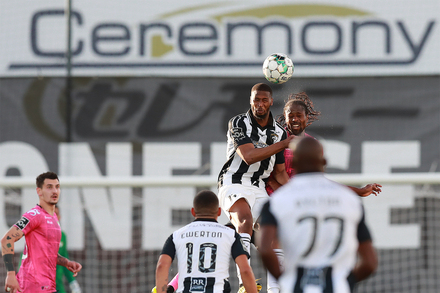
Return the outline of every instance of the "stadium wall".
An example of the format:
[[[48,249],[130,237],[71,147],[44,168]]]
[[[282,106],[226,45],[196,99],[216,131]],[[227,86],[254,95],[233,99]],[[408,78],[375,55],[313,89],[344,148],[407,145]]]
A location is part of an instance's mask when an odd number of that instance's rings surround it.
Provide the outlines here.
[[[216,176],[225,160],[225,137],[227,121],[233,115],[247,110],[250,86],[263,79],[104,78],[75,78],[73,92],[74,104],[73,143],[64,143],[63,109],[65,80],[61,78],[0,78],[0,175],[32,177],[46,170],[54,170],[62,176],[158,176],[174,178],[190,174]],[[274,87],[274,114],[281,113],[284,99],[292,92],[306,91],[322,114],[321,119],[309,127],[309,133],[324,142],[329,163],[328,172],[333,173],[386,174],[408,172],[438,172],[440,131],[439,76],[428,77],[300,78],[283,85]],[[171,232],[192,219],[188,212],[197,187],[104,188],[98,187],[64,188],[61,200],[62,226],[69,236],[69,247],[75,255],[87,263],[89,248],[94,247],[98,263],[113,266],[117,272],[102,269],[103,278],[98,285],[111,287],[112,275],[121,270],[119,261],[130,262],[126,259],[139,259],[129,265],[136,275],[143,271],[135,267],[146,265],[149,271],[137,281],[124,276],[115,286],[120,289],[121,281],[139,285],[132,292],[152,285],[157,251]],[[381,268],[394,270],[409,258],[418,263],[424,259],[427,270],[438,271],[438,258],[419,257],[421,253],[438,255],[438,237],[435,211],[439,207],[436,186],[400,185],[386,185],[381,196],[365,199],[367,217],[377,248],[383,254]],[[0,211],[2,233],[29,208],[37,202],[34,188],[2,188],[0,195],[2,207]],[[378,273],[372,286],[378,292],[385,287]],[[89,288],[97,286],[86,274],[82,282]],[[424,282],[418,279],[408,282],[409,288]],[[414,270],[412,265],[407,267],[409,271]],[[393,277],[399,279],[405,275],[398,275]]]

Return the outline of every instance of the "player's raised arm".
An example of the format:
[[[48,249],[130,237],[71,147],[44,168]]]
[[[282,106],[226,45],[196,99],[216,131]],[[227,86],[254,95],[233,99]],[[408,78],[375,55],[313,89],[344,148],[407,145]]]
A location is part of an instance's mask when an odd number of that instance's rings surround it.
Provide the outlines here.
[[[363,187],[360,188],[349,186],[348,187],[361,197],[365,197],[371,195],[369,194],[374,194],[376,197],[381,191],[382,185],[375,183],[371,184],[368,184]]]
[[[288,137],[288,138],[263,148],[257,148],[251,143],[241,145],[237,148],[237,152],[246,164],[250,165],[257,162],[261,161],[270,157],[273,155],[282,151],[288,147],[290,142],[294,137]]]
[[[5,283],[5,291],[9,291],[13,293],[22,291],[17,280],[14,266],[13,262],[14,252],[15,254],[14,248],[15,242],[22,238],[24,234],[21,229],[13,225],[6,234],[5,234],[1,240],[1,246],[2,254],[5,265],[7,272]]]

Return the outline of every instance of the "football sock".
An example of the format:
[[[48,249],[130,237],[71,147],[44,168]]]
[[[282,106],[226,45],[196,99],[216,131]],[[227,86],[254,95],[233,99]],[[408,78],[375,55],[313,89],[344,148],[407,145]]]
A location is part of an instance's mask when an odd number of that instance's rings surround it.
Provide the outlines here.
[[[267,292],[270,293],[279,293],[280,291],[280,286],[277,280],[268,272],[267,273]],[[275,254],[276,253],[280,266],[281,270],[285,269],[284,268],[284,254],[282,250],[283,249],[274,249]]]
[[[245,251],[247,251],[249,254],[250,256],[250,246],[251,236],[247,233],[240,233],[240,235],[242,239],[242,241]],[[236,265],[237,269],[237,275],[239,282],[239,284],[242,284],[242,280],[239,268]],[[248,260],[248,261],[250,265],[250,257]]]

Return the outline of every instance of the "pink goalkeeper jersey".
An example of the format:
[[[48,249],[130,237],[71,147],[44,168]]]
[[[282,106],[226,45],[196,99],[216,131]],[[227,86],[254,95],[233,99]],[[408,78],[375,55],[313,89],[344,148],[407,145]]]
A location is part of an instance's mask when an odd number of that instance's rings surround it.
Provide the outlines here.
[[[285,165],[286,173],[288,174],[289,178],[292,178],[295,174],[296,173],[294,168],[292,166],[293,155],[293,151],[289,148],[286,148],[284,151]],[[269,196],[274,192],[274,191],[270,185],[266,184],[266,190]],[[312,137],[312,136],[306,133],[304,133],[304,136]],[[288,136],[291,136],[288,131],[287,130]],[[272,174],[269,176],[273,176]]]
[[[18,281],[24,293],[37,292],[56,292],[56,272],[57,258],[61,237],[61,231],[56,214],[52,216],[44,210],[41,206],[37,205],[22,216],[21,220],[14,225],[22,230],[25,235],[26,244],[22,259],[22,263],[17,276]]]

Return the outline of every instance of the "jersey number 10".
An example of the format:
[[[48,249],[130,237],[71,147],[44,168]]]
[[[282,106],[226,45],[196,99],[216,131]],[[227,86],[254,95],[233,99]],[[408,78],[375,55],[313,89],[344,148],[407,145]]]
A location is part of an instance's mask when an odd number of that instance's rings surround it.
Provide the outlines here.
[[[203,273],[207,273],[214,272],[215,270],[217,250],[217,245],[213,243],[202,243],[199,248],[198,266],[198,270]],[[194,245],[190,242],[186,243],[187,255],[187,273],[192,273],[193,253],[193,249]],[[205,263],[205,258],[209,257],[207,252],[210,251],[210,260],[208,264]]]

